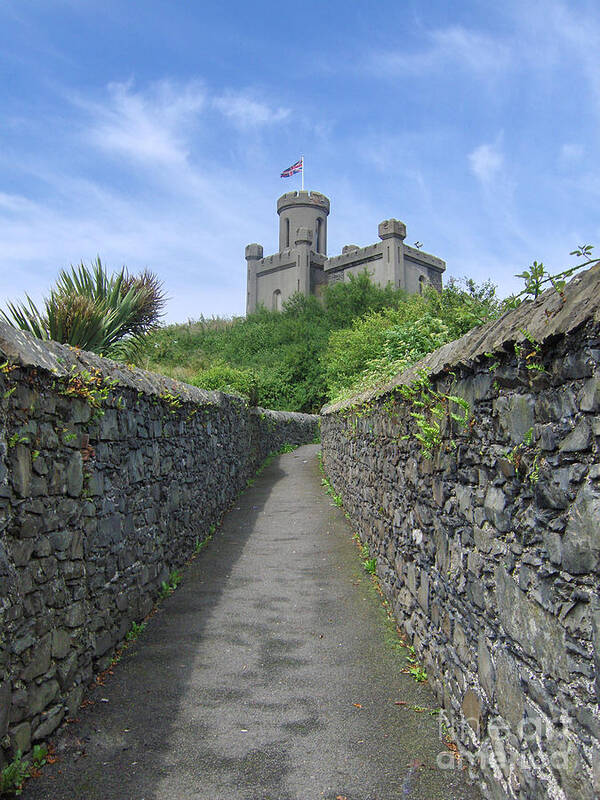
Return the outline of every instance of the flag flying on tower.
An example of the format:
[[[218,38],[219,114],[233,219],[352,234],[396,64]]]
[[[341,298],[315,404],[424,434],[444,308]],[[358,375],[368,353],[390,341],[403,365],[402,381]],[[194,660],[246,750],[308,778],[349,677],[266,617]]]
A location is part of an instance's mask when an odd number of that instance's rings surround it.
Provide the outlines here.
[[[286,169],[281,173],[280,177],[289,177],[298,172],[303,171],[303,160],[302,158]]]

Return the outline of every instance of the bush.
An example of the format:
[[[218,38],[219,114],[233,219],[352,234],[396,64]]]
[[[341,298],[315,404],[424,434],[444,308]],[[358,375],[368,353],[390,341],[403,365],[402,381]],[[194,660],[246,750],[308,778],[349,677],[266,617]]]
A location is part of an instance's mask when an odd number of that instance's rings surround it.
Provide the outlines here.
[[[139,365],[206,388],[234,392],[249,398],[251,403],[274,409],[317,412],[328,399],[362,386],[385,380],[441,344],[460,335],[498,311],[494,288],[487,283],[480,287],[469,281],[462,287],[452,280],[440,295],[433,288],[424,295],[409,295],[390,286],[382,288],[371,283],[366,274],[326,287],[321,303],[315,298],[296,294],[287,301],[281,313],[261,308],[244,318],[200,320],[161,328],[148,337]]]
[[[495,288],[490,284],[477,285],[467,280],[464,290],[456,281],[452,281],[440,292],[430,289],[422,295],[407,296],[397,307],[370,313],[354,321],[352,328],[333,332],[322,358],[329,400],[340,399],[388,382],[396,375],[445,343],[456,339],[475,326],[499,314],[500,306],[495,296]]]
[[[118,273],[109,276],[99,258],[89,267],[83,264],[60,272],[57,282],[44,302],[44,309],[40,311],[28,295],[25,302],[8,303],[7,312],[0,312],[8,323],[45,340],[52,340],[113,357],[130,357],[141,344],[144,335],[157,326],[165,300],[160,280],[147,270],[134,277],[124,268]]]
[[[208,390],[219,390],[224,392],[244,396],[252,406],[258,404],[258,379],[256,374],[253,370],[236,368],[223,362],[219,362],[198,373],[189,381],[193,385]]]

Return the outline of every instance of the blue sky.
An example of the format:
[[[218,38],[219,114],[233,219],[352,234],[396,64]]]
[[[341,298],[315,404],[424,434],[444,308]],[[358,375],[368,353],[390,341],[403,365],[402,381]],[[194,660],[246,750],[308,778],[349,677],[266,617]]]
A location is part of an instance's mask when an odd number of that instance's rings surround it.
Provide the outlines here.
[[[304,153],[306,161],[306,187],[330,196],[329,255],[337,254],[345,243],[369,244],[377,240],[377,224],[393,216],[408,224],[407,242],[422,241],[426,250],[447,260],[447,274],[494,280],[504,295],[517,288],[513,275],[536,258],[556,268],[571,262],[567,253],[580,243],[600,244],[600,6],[596,1],[478,2],[305,0],[303,5],[261,1],[193,3],[176,0],[3,0],[0,6],[0,305],[27,292],[39,299],[62,267],[100,256],[109,267],[149,268],[160,275],[170,296],[167,319],[174,321],[206,315],[243,313],[245,293],[244,245],[257,240],[269,254],[277,249],[276,198],[299,185],[298,177],[282,180],[278,173]]]

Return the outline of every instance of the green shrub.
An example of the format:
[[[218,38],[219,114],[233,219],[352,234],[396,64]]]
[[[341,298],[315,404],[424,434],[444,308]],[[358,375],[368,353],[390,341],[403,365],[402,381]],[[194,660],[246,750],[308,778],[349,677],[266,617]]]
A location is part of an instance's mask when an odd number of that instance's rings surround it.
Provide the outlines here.
[[[477,285],[468,281],[462,286],[451,280],[441,294],[432,289],[421,295],[409,295],[391,286],[382,288],[373,284],[365,273],[325,288],[322,300],[297,294],[287,300],[281,313],[261,308],[244,318],[200,320],[161,328],[148,337],[139,365],[208,389],[218,389],[243,395],[251,403],[274,409],[317,412],[327,400],[343,393],[387,379],[443,342],[457,337],[497,312],[497,302],[492,284]]]
[[[49,339],[113,357],[131,357],[141,346],[144,335],[157,326],[166,299],[160,282],[154,274],[146,271],[137,276],[130,275],[125,268],[113,275],[108,275],[99,258],[89,267],[84,264],[60,272],[56,283],[45,300],[43,309],[39,309],[28,295],[25,302],[7,303],[7,312],[0,313],[8,323],[45,340]]]
[[[22,792],[22,788],[25,781],[30,775],[31,770],[29,762],[22,759],[21,751],[18,751],[13,761],[3,768],[0,772],[0,795],[7,794],[11,794],[20,795]]]
[[[197,373],[189,382],[194,385],[207,390],[219,390],[224,392],[243,396],[253,405],[258,404],[258,389],[259,383],[257,373],[252,370],[232,366],[224,362],[220,361]]]
[[[441,293],[429,288],[423,295],[406,296],[397,307],[369,313],[355,320],[351,328],[333,332],[322,356],[322,362],[330,400],[346,397],[384,383],[445,343],[454,340],[472,328],[499,313],[494,287],[488,284],[478,287],[472,282],[467,281],[464,289],[451,280]]]

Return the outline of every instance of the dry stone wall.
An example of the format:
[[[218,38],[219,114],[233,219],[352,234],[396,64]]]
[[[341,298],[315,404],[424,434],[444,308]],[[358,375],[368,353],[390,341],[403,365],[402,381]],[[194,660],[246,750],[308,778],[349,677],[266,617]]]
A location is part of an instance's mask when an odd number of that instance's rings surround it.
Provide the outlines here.
[[[325,409],[321,420],[324,469],[377,563],[377,574],[397,617],[413,643],[442,706],[448,733],[458,744],[473,775],[482,781],[484,798],[591,800],[600,797],[600,604],[597,596],[600,566],[600,269],[594,268],[569,284],[562,296],[553,291],[441,349],[383,389]],[[466,426],[456,421],[465,411],[451,397],[460,397],[469,404]],[[450,753],[439,758],[440,768],[458,768]]]
[[[0,762],[48,737],[65,717],[75,713],[93,673],[106,667],[134,621],[139,621],[152,609],[162,582],[187,559],[244,486],[266,455],[285,445],[312,442],[318,430],[318,417],[249,408],[240,398],[205,391],[52,343],[47,344],[0,324]]]

